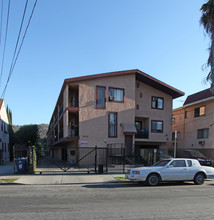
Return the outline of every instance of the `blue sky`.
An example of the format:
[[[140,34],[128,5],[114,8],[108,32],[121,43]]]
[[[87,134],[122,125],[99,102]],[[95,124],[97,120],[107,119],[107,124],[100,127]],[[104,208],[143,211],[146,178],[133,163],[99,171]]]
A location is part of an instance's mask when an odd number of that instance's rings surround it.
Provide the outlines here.
[[[13,113],[13,124],[18,125],[30,124],[49,123],[54,108],[64,79],[74,77],[107,72],[134,69],[138,69],[184,92],[185,96],[174,100],[174,108],[182,106],[186,96],[209,87],[204,81],[208,72],[202,70],[202,66],[206,63],[208,55],[209,39],[205,34],[203,27],[198,24],[201,16],[200,9],[205,0],[125,0],[38,0],[36,8],[21,51],[7,89],[4,102],[8,104]],[[25,4],[25,0],[11,0],[11,7],[3,75],[0,90],[1,94],[7,79]],[[26,20],[27,21],[34,2],[31,0],[27,9]],[[5,16],[3,21],[2,42],[4,38],[6,18]],[[3,42],[0,47],[0,56],[2,61]],[[6,1],[4,1],[4,15],[6,15]]]

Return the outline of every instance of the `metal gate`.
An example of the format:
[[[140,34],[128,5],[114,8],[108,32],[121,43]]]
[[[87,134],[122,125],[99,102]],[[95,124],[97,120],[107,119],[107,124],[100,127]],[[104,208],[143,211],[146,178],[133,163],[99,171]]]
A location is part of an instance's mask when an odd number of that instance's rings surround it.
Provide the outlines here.
[[[37,164],[36,173],[44,174],[45,173],[124,173],[125,171],[127,161],[131,159],[127,157],[126,158],[125,153],[124,145],[119,147],[114,147],[116,146],[105,148],[107,147],[79,147],[77,155],[76,160],[66,161],[61,160],[51,157],[50,153],[49,151],[45,152],[37,152],[36,160]],[[71,151],[77,150],[77,148],[69,148],[69,152]]]
[[[60,148],[61,152],[77,152],[75,155],[75,160],[67,160],[63,161],[64,155],[59,159],[51,155],[49,151],[45,152],[37,152],[37,159],[36,157],[37,164],[36,173],[73,173],[125,173],[129,169],[135,167],[152,165],[157,160],[156,155],[154,149],[144,149],[134,146],[132,151],[123,144],[111,144],[106,147],[89,147],[69,148],[69,150]]]

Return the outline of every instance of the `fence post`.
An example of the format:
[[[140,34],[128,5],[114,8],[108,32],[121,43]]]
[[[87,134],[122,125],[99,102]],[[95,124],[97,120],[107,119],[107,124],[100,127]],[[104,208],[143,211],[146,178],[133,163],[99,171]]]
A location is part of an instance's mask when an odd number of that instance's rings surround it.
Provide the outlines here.
[[[13,162],[14,170],[14,175],[15,173],[15,169],[16,171],[15,165],[16,167],[15,162],[16,157],[15,154],[15,146],[13,146]]]
[[[35,164],[34,151],[34,147],[30,148],[32,149],[32,171],[34,175],[35,172]]]
[[[125,169],[126,159],[125,151],[125,147],[122,147],[123,151],[123,160],[124,158],[123,163],[123,173],[125,173]]]
[[[97,173],[97,146],[95,146],[95,173]]]
[[[106,152],[106,173],[108,173],[108,147],[107,145]]]

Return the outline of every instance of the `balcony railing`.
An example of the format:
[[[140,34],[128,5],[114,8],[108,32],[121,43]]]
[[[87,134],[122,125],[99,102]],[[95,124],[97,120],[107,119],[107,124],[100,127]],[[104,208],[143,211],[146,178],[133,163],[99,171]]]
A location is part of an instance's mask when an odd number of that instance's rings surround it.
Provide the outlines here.
[[[135,134],[135,138],[139,138],[148,139],[149,137],[149,130],[147,129],[140,129],[142,130],[138,130],[136,136]]]

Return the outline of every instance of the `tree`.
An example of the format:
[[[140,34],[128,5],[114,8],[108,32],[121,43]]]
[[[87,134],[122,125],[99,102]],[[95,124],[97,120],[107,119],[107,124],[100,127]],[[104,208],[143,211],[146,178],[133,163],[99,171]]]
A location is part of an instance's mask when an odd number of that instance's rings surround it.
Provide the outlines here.
[[[214,94],[214,0],[208,0],[207,3],[203,4],[200,10],[201,10],[202,14],[200,21],[200,24],[203,25],[205,30],[210,37],[211,39],[211,45],[209,49],[210,53],[208,58],[207,65],[208,66],[210,67],[210,72],[208,73],[207,80],[208,81],[211,83],[211,91],[213,96]]]
[[[25,144],[27,147],[30,146],[37,145],[38,137],[38,125],[23,125],[25,126],[21,126],[17,132],[15,134],[15,143],[21,144]]]
[[[12,112],[9,108],[7,104],[6,110],[9,124],[10,125],[12,126]]]
[[[15,143],[14,134],[14,132],[12,128],[12,112],[8,106],[7,104],[6,111],[8,119],[8,123],[9,123],[8,127],[9,135],[9,145],[10,157],[10,161],[14,160],[13,159],[13,147]]]

